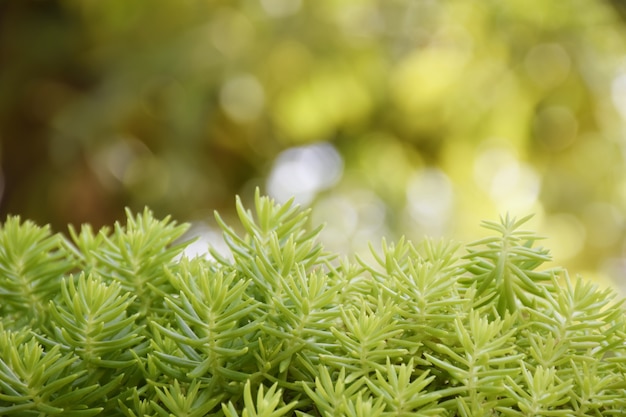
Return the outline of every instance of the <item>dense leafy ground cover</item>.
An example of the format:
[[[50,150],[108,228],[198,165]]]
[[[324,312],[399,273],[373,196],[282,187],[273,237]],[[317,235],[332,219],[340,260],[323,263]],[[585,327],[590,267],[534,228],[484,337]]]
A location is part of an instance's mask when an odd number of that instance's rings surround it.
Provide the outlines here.
[[[626,327],[622,305],[612,290],[602,290],[580,278],[573,280],[560,268],[540,268],[550,257],[533,233],[520,230],[524,221],[505,217],[499,222],[484,222],[492,236],[467,245],[427,239],[417,245],[405,240],[383,244],[370,261],[341,259],[325,251],[316,239],[319,229],[308,230],[308,213],[291,204],[279,205],[257,193],[254,213],[236,202],[241,224],[237,231],[217,216],[232,256],[184,257],[181,237],[187,228],[168,219],[158,220],[147,210],[140,214],[128,213],[127,223],[95,232],[88,226],[70,230],[70,239],[17,217],[9,217],[0,229],[0,414],[10,416],[264,416],[594,416],[623,415],[626,408]]]

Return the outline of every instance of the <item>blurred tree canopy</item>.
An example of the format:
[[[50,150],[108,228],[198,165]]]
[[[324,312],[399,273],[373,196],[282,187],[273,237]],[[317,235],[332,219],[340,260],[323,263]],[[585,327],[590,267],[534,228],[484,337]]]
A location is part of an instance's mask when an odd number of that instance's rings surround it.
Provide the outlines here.
[[[255,186],[281,200],[292,194],[303,204],[315,206],[315,221],[327,223],[325,238],[332,249],[361,250],[366,242],[399,235],[476,237],[480,219],[492,219],[507,212],[519,216],[536,212],[534,227],[550,237],[558,262],[605,277],[626,278],[626,14],[620,1],[466,0],[202,0],[16,1],[0,0],[0,125],[2,185],[1,214],[15,213],[64,231],[66,223],[92,222],[97,227],[123,217],[124,205],[139,211],[145,204],[161,215],[171,214],[180,221],[208,222],[214,208],[227,215],[232,210],[234,193],[248,197]]]

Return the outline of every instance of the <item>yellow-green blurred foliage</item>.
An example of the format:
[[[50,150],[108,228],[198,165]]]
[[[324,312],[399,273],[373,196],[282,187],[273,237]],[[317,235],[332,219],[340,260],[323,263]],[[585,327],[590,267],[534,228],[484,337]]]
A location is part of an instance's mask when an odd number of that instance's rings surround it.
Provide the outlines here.
[[[137,210],[147,204],[160,215],[171,214],[180,221],[199,221],[198,232],[211,237],[210,215],[215,208],[228,216],[236,193],[247,197],[256,185],[280,200],[294,194],[302,204],[314,206],[315,222],[326,222],[326,246],[343,252],[364,251],[368,241],[399,237],[448,236],[464,239],[479,237],[478,221],[509,212],[515,216],[537,213],[530,226],[550,237],[548,244],[558,262],[589,276],[626,280],[626,30],[620,1],[592,0],[214,0],[6,1],[0,2],[0,130],[2,165],[2,214],[17,213],[63,231],[65,224],[89,221],[99,226],[121,217],[124,205]]]

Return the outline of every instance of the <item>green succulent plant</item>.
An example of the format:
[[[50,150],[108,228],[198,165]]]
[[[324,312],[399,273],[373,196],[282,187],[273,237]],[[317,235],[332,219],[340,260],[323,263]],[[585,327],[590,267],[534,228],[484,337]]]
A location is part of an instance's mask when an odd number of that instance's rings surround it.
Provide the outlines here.
[[[600,288],[559,268],[539,268],[551,258],[533,233],[520,229],[528,218],[483,223],[495,235],[464,246],[445,240],[382,242],[382,251],[373,251],[372,262],[356,256],[354,261],[344,260],[324,250],[317,238],[320,229],[308,229],[308,212],[288,203],[280,205],[256,192],[254,213],[237,200],[241,233],[217,217],[231,256],[211,251],[211,256],[189,258],[182,252],[189,242],[180,240],[187,228],[167,218],[158,221],[148,209],[139,214],[127,213],[127,223],[95,232],[88,226],[70,230],[68,239],[18,217],[9,217],[0,229],[0,416],[223,416],[227,417],[334,416],[617,416],[626,414],[626,324],[622,302],[612,290]]]

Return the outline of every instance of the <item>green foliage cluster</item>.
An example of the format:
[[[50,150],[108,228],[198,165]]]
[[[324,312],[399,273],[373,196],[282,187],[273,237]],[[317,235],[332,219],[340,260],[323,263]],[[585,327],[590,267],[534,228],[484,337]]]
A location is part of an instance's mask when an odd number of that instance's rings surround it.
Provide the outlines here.
[[[242,227],[240,233],[217,216],[232,256],[185,257],[181,237],[187,228],[168,219],[156,220],[148,209],[136,216],[128,212],[127,223],[95,232],[88,226],[70,230],[70,239],[17,217],[9,217],[0,229],[0,414],[8,416],[223,416],[227,417],[334,416],[598,416],[623,415],[626,408],[626,323],[622,306],[611,290],[601,290],[581,279],[571,280],[562,269],[537,269],[550,257],[534,234],[520,230],[525,219],[504,218],[498,223],[483,223],[495,235],[471,244],[462,252],[460,244],[426,239],[417,246],[404,239],[373,252],[373,260],[341,260],[324,250],[316,239],[319,229],[307,229],[308,213],[291,204],[279,205],[256,192],[255,214],[236,201]]]

